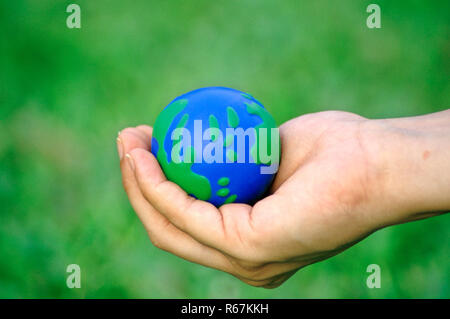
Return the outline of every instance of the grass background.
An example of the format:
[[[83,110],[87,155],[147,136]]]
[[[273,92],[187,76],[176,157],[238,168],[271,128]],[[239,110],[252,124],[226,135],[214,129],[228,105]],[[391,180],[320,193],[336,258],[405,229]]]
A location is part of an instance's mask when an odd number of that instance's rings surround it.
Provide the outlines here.
[[[0,298],[59,298],[182,298],[291,298],[450,297],[449,278],[450,219],[444,216],[393,227],[378,232],[340,255],[301,270],[280,288],[268,290],[247,286],[229,275],[189,263],[153,247],[128,202],[121,185],[115,139],[118,131],[127,126],[153,123],[160,110],[177,95],[199,87],[218,85],[232,87],[249,92],[264,103],[279,124],[301,114],[331,109],[345,110],[373,118],[409,116],[447,109],[450,99],[450,44],[449,39],[450,1],[377,1],[381,8],[382,29],[366,28],[368,1],[229,0],[225,1],[86,1],[17,0],[0,1]],[[82,289],[68,289],[65,284],[67,264],[78,263],[82,270]],[[72,2],[81,5],[82,29],[67,29],[65,8]],[[382,273],[382,289],[368,289],[365,284],[367,264],[380,264]]]

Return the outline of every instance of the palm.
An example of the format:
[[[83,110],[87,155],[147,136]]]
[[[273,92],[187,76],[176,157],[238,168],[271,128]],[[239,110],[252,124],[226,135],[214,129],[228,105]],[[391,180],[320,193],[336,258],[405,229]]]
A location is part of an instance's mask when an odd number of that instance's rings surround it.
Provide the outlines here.
[[[268,196],[252,206],[241,204],[228,204],[217,209],[209,203],[193,199],[176,185],[166,180],[154,157],[148,152],[151,129],[147,127],[123,130],[120,137],[126,151],[132,155],[135,173],[126,165],[122,165],[124,185],[133,206],[146,227],[152,242],[159,247],[191,261],[228,272],[248,283],[257,286],[274,287],[280,284],[301,267],[336,254],[369,233],[369,228],[360,217],[366,205],[365,196],[368,184],[367,159],[359,134],[359,128],[365,119],[352,114],[339,112],[325,112],[305,116],[289,121],[281,126],[282,156],[279,171]]]
[[[279,222],[284,226],[279,229],[280,237],[290,249],[285,256],[280,257],[303,260],[307,264],[328,257],[341,251],[370,233],[374,226],[365,224],[364,212],[370,207],[366,195],[375,191],[369,188],[373,183],[373,173],[369,170],[370,160],[364,147],[364,139],[361,135],[361,125],[364,125],[365,119],[353,114],[338,112],[324,112],[297,118],[281,126],[282,146],[283,151],[280,169],[272,188],[275,198],[268,197],[259,203],[261,211],[265,211],[264,206],[280,207],[277,214],[286,218]],[[285,236],[288,232],[290,237]]]

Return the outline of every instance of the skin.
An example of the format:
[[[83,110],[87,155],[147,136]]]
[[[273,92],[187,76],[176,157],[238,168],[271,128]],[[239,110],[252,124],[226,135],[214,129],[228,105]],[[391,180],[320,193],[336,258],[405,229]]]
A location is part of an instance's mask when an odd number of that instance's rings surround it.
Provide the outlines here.
[[[280,167],[269,194],[253,206],[242,204],[226,204],[218,209],[206,202],[189,197],[180,187],[166,179],[155,157],[150,153],[152,128],[144,125],[122,130],[117,140],[123,184],[130,201],[155,246],[189,261],[230,273],[247,284],[268,288],[276,288],[301,268],[340,253],[377,230],[388,226],[438,215],[450,210],[450,109],[442,112],[417,117],[379,120],[370,120],[351,113],[330,111],[304,115],[284,123],[280,128],[282,155]]]

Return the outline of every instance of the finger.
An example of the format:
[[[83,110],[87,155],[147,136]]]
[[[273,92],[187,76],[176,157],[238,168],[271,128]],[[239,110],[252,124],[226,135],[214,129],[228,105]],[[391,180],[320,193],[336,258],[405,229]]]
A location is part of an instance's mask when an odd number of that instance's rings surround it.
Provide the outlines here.
[[[130,127],[126,128],[119,132],[119,136],[117,138],[118,147],[123,149],[121,150],[123,155],[129,152],[133,149],[137,148],[150,149],[151,145],[151,129],[146,132],[137,128]],[[126,143],[123,141],[126,140]],[[126,145],[126,150],[125,148]]]
[[[151,140],[153,131],[153,128],[151,126],[145,125],[140,125],[136,127],[139,131],[145,134],[145,136]]]
[[[214,268],[226,271],[232,274],[242,280],[250,284],[260,286],[269,282],[276,276],[276,277],[285,272],[299,267],[298,263],[273,263],[264,265],[257,267],[257,271],[249,271],[245,268],[240,266],[230,255],[226,260],[225,256],[214,250],[214,253],[219,253],[219,259],[223,260],[222,265],[227,265],[227,267],[217,267],[200,262],[187,256],[185,252],[190,250],[186,249],[179,253],[173,251],[169,251],[185,259],[205,265]],[[145,126],[139,126],[136,128],[128,128],[122,131],[121,136],[124,146],[124,151],[128,153],[131,149],[140,148],[149,149],[149,141],[151,141],[151,127]],[[169,221],[153,209],[138,190],[140,196],[144,203],[140,206],[147,206],[163,219],[160,227],[152,227],[156,222],[148,218],[149,213],[139,213],[146,210],[145,207],[143,210],[135,208],[138,215],[147,230],[149,235],[157,245],[165,249],[166,243],[158,238],[160,235],[151,235],[153,229],[168,227],[169,228],[174,228],[175,238],[179,237],[177,233],[185,234],[172,225],[165,225]],[[188,244],[181,242],[184,238],[180,238],[180,242],[183,247],[189,248]],[[134,207],[140,205],[138,202],[131,201]],[[189,241],[193,241],[198,245],[200,244],[188,236],[187,236]],[[133,177],[131,181],[137,187],[136,181]],[[202,250],[209,247],[200,245]],[[212,256],[206,256],[208,260]],[[171,233],[171,230],[167,230],[168,232]],[[159,219],[157,215],[155,219]],[[168,238],[167,236],[162,239]]]
[[[151,240],[157,247],[172,253],[184,259],[209,267],[232,273],[232,267],[226,257],[218,251],[203,245],[199,243],[189,236],[178,229],[152,207],[144,197],[140,191],[132,170],[126,161],[122,161],[121,166],[124,187],[133,207],[148,233]],[[120,135],[120,141],[123,145],[124,152],[128,152],[133,149],[149,149],[149,132],[146,132],[147,139],[136,129],[129,128],[122,131]]]
[[[299,125],[294,121],[292,120],[285,123],[279,127],[280,140],[281,146],[281,152],[280,165],[269,192],[273,193],[302,165],[307,161],[312,154],[314,140],[311,136],[311,133],[306,133],[302,130],[303,125]]]
[[[158,163],[155,157],[146,150],[136,149],[129,153],[134,165],[136,178],[141,190],[143,194],[150,203],[154,207],[178,228],[187,233],[200,242],[212,247],[229,252],[229,247],[225,237],[224,224],[220,211],[211,204],[207,202],[195,199],[189,195],[176,184],[167,180]]]

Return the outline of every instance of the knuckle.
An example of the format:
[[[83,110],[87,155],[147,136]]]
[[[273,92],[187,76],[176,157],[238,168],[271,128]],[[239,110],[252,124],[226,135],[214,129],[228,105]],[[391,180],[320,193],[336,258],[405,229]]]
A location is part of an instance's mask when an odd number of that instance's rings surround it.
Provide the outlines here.
[[[136,134],[136,128],[130,127],[128,127],[124,129],[120,131],[120,132],[119,136],[123,136],[129,134],[135,136],[136,136],[137,132]]]
[[[245,246],[241,250],[237,252],[240,256],[242,265],[247,268],[259,267],[260,266],[269,263],[271,260],[271,253],[268,249],[266,245],[266,241],[260,236],[254,234],[246,239]]]
[[[260,286],[263,288],[268,289],[273,289],[278,287],[283,283],[281,282],[274,282],[276,283],[271,283],[264,285]]]
[[[265,248],[261,246],[261,247],[252,244],[252,245],[247,246],[240,248],[234,248],[233,253],[234,258],[238,261],[236,261],[236,265],[243,269],[250,271],[250,270],[261,266],[270,262],[269,256],[266,252]]]
[[[253,273],[247,278],[253,281],[264,281],[270,279],[270,276],[266,274],[262,273]]]
[[[239,224],[239,222],[230,222],[227,217],[227,215],[224,215],[225,234],[227,235],[228,241],[230,244],[228,253],[236,259],[237,263],[242,264],[243,268],[254,267],[266,263],[270,261],[270,252],[267,248],[267,238],[259,229],[257,230],[250,226]]]
[[[164,242],[158,237],[160,236],[150,235],[149,236],[150,240],[153,245],[157,248],[162,250],[166,250],[166,248]]]
[[[263,286],[269,283],[266,281],[260,281],[262,282],[252,280],[250,279],[246,279],[240,278],[238,277],[241,281],[251,286],[256,287],[265,287]]]
[[[241,277],[245,278],[252,281],[259,281],[266,280],[272,277],[272,273],[271,275],[267,270],[262,267],[265,265],[251,265],[251,267],[248,263],[246,264],[236,264],[235,269],[236,273]]]
[[[247,282],[247,284],[252,285],[250,286],[261,288],[261,287],[265,287],[265,283],[264,282],[258,283],[260,282]]]
[[[167,194],[168,190],[170,187],[170,185],[168,181],[167,180],[163,180],[153,185],[153,192],[158,196],[162,196],[166,194]]]

